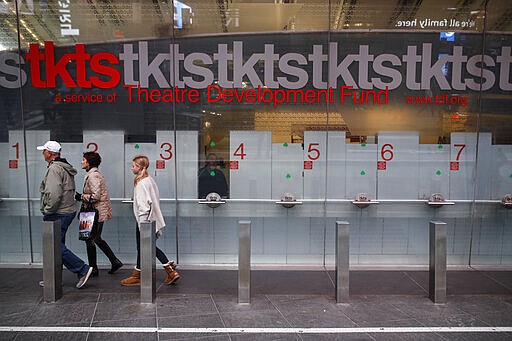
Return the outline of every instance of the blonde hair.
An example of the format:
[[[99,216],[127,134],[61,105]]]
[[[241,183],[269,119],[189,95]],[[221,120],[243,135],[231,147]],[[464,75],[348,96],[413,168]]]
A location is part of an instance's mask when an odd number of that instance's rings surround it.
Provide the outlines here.
[[[134,180],[134,186],[135,186],[143,179],[149,176],[147,172],[147,170],[150,164],[148,156],[140,155],[133,158],[132,161],[140,167],[141,167],[141,171],[137,174]]]

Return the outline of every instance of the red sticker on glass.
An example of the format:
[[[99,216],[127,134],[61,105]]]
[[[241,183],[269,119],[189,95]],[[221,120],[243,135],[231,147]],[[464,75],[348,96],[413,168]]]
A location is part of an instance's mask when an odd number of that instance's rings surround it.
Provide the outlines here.
[[[156,160],[156,169],[165,169],[165,161],[163,160]]]
[[[9,160],[9,168],[12,169],[17,169],[18,167],[18,160]]]
[[[459,162],[450,162],[450,170],[459,170]]]
[[[304,169],[307,170],[312,170],[313,168],[313,161],[304,161]]]
[[[239,166],[238,161],[230,161],[229,164],[230,169],[237,170],[239,169]]]
[[[387,167],[386,162],[387,161],[378,161],[377,164],[377,170],[386,170]]]

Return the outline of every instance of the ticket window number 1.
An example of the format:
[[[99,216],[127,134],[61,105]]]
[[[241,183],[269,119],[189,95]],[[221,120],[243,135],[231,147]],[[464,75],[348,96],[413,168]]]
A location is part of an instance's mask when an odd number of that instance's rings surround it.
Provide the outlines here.
[[[19,149],[19,142],[18,142],[10,147],[13,147],[15,151],[15,159],[10,159],[9,162],[9,168],[12,169],[17,169],[18,167],[20,153]]]

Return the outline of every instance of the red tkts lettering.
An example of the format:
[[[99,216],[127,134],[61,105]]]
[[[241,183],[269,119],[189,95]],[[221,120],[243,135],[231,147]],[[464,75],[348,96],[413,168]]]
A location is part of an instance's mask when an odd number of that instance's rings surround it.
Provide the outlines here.
[[[119,64],[119,60],[114,54],[103,52],[92,55],[85,52],[85,44],[75,44],[75,53],[65,53],[57,60],[55,60],[54,42],[45,42],[45,46],[44,53],[39,52],[39,44],[30,44],[30,50],[25,56],[26,60],[30,61],[30,71],[32,85],[37,88],[55,88],[57,79],[59,76],[66,87],[71,88],[81,87],[82,88],[90,88],[94,87],[103,88],[112,88],[118,85],[120,80],[120,74],[118,70],[101,62],[104,61],[111,65]],[[98,76],[91,76],[88,78],[86,73],[88,61],[89,63],[89,69],[96,74],[106,76],[108,80],[103,80]],[[76,73],[74,78],[70,73],[67,67],[73,60],[75,64]],[[41,74],[41,62],[44,62],[46,73],[46,79],[43,80]]]

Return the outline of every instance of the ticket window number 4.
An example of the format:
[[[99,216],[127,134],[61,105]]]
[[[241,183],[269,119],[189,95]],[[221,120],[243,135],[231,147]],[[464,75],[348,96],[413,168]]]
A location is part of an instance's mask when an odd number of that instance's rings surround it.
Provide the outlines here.
[[[240,160],[244,160],[244,159],[247,155],[246,151],[245,153],[244,143],[241,143],[236,149],[233,154],[234,159],[235,158],[239,158]],[[239,161],[237,160],[231,160],[229,163],[230,168],[231,170],[235,170],[239,169]]]

